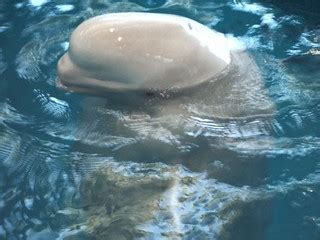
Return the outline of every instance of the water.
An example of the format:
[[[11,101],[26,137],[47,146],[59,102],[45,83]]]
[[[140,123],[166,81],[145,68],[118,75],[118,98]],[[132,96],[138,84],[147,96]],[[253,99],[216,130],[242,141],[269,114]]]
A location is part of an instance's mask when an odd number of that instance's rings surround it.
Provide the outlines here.
[[[247,239],[320,239],[320,161],[320,128],[319,68],[320,31],[315,2],[314,9],[297,11],[285,4],[273,5],[268,1],[207,1],[203,0],[133,1],[89,0],[73,1],[45,0],[5,1],[0,2],[0,137],[0,239]],[[205,90],[179,103],[165,101],[165,105],[154,105],[151,100],[148,110],[135,107],[129,108],[115,102],[62,92],[55,87],[56,62],[67,49],[69,35],[76,26],[88,18],[105,12],[137,11],[171,13],[187,16],[226,34],[231,41],[237,39],[253,56],[261,72],[262,86],[249,86],[236,82],[243,90],[234,88],[230,93],[239,94],[240,100],[230,97],[228,101],[212,102],[212,90]],[[243,107],[250,112],[244,117],[227,117],[220,113]],[[271,115],[259,110],[266,101],[275,108]],[[225,88],[227,85],[214,85],[213,89]]]

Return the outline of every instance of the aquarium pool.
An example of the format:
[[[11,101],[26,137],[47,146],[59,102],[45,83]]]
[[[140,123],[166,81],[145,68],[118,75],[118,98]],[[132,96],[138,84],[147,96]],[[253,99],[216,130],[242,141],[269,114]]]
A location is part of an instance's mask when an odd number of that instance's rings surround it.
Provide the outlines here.
[[[320,40],[319,3],[305,4],[300,10],[295,0],[292,5],[269,0],[252,1],[212,0],[123,0],[31,0],[27,1],[3,0],[0,4],[0,239],[152,239],[299,240],[320,240]],[[225,34],[230,42],[249,52],[259,68],[262,81],[259,87],[253,82],[243,85],[241,79],[230,87],[227,83],[212,83],[212,87],[185,98],[182,102],[156,106],[152,100],[144,107],[129,107],[112,99],[104,99],[58,90],[55,85],[57,60],[68,50],[70,33],[83,21],[93,16],[113,12],[146,12],[175,14],[188,17]],[[235,109],[248,110],[246,116],[227,117],[220,113]],[[258,108],[266,102],[273,108],[272,114],[265,114]],[[228,96],[221,96],[218,89],[231,88]]]

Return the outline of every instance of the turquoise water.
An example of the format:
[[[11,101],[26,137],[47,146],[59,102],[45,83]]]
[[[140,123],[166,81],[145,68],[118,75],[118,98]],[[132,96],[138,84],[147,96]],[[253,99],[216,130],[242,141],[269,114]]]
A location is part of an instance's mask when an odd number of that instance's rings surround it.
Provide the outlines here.
[[[233,239],[266,239],[271,240],[320,239],[320,127],[320,73],[319,69],[320,29],[317,2],[309,12],[306,5],[298,9],[289,4],[272,5],[277,1],[208,1],[202,0],[118,1],[106,0],[56,1],[44,0],[16,1],[3,0],[0,4],[0,213],[0,239]],[[68,48],[68,37],[78,24],[88,18],[104,13],[134,11],[172,13],[192,18],[227,35],[231,42],[237,41],[250,52],[261,72],[263,89],[252,86],[244,88],[240,99],[230,104],[205,100],[215,98],[215,91],[205,90],[194,97],[187,98],[172,110],[164,105],[146,106],[150,109],[123,106],[111,99],[103,100],[87,96],[62,92],[55,87],[57,61]],[[230,109],[248,101],[257,103],[247,108],[259,109],[263,91],[274,108],[274,114],[260,114],[253,110],[244,117],[220,117],[216,108]],[[159,115],[163,108],[171,111]]]

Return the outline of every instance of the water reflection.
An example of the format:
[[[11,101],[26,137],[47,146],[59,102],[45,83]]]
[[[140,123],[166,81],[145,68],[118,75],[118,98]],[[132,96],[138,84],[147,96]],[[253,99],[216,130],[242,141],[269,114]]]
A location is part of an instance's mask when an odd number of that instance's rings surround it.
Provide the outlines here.
[[[320,105],[317,83],[319,72],[314,66],[318,59],[316,52],[319,47],[317,28],[307,24],[303,18],[287,14],[268,6],[250,2],[214,1],[175,1],[127,1],[43,1],[13,2],[5,1],[1,3],[0,52],[0,138],[0,238],[9,239],[107,239],[261,239],[319,239],[319,121]],[[148,109],[127,109],[109,101],[60,92],[54,86],[56,61],[67,50],[69,33],[83,20],[103,12],[140,11],[167,12],[185,15],[238,38],[249,49],[261,72],[263,87],[255,84],[243,86],[234,77],[233,82],[248,99],[243,98],[212,102],[209,92],[223,96],[217,85],[212,85],[205,94],[198,92],[180,102],[172,102],[168,105],[155,104],[156,99],[150,100]],[[245,117],[225,116],[235,104],[243,109],[249,101],[253,107],[259,106],[271,98],[275,110],[274,114],[252,111]],[[233,19],[240,19],[244,24],[233,25]]]

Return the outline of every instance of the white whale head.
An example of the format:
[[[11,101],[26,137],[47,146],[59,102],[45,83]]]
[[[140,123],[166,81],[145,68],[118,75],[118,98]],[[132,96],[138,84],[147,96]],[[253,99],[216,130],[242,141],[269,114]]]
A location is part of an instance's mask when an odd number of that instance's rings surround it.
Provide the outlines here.
[[[181,91],[195,87],[222,74],[230,63],[230,52],[226,39],[223,34],[216,32],[193,20],[183,17],[166,14],[142,13],[117,13],[102,15],[89,19],[78,26],[71,35],[69,51],[58,61],[58,71],[57,86],[66,90],[100,95],[105,93],[116,92],[147,92],[170,91]]]

